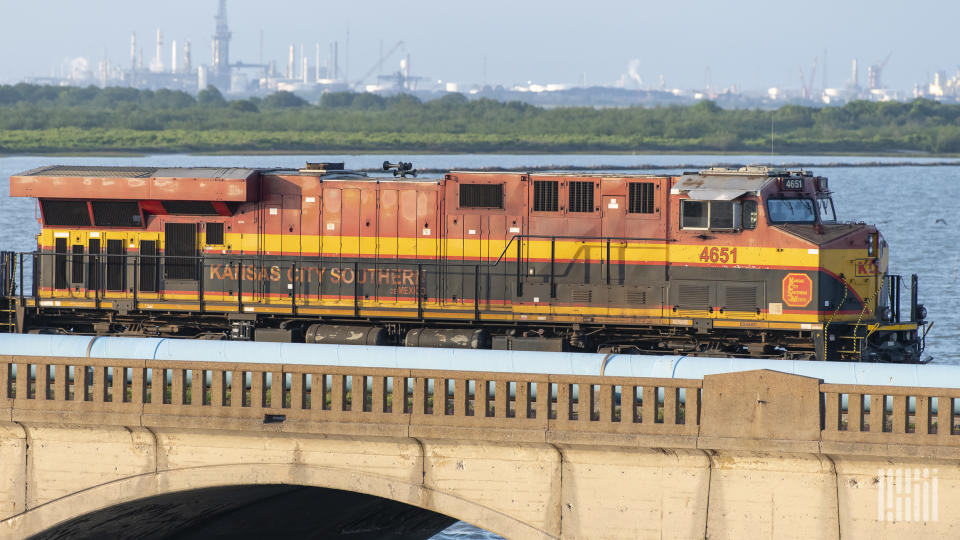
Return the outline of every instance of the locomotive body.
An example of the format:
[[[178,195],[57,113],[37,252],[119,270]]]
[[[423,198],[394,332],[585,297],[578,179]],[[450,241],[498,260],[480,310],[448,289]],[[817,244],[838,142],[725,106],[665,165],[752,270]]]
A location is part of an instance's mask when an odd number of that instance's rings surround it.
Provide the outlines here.
[[[914,276],[908,314],[900,311],[900,277],[887,275],[888,246],[874,226],[836,220],[827,180],[804,172],[761,168],[715,169],[676,176],[554,173],[496,173],[457,171],[432,179],[372,177],[342,169],[342,164],[309,164],[305,170],[47,167],[11,176],[11,195],[38,198],[42,227],[36,253],[6,258],[32,274],[33,290],[15,293],[19,330],[198,337],[513,349],[654,352],[764,357],[918,362],[921,354],[924,310],[917,302]]]

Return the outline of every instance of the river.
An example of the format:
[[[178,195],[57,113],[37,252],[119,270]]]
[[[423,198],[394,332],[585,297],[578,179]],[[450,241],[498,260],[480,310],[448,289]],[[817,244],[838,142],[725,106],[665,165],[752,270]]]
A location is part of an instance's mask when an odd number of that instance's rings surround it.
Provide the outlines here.
[[[917,272],[920,280],[920,301],[925,304],[935,325],[928,335],[926,354],[936,363],[960,364],[960,254],[960,248],[954,234],[960,227],[960,160],[901,157],[715,155],[604,155],[582,154],[543,155],[461,154],[408,156],[367,154],[314,156],[280,155],[205,156],[201,155],[162,155],[138,157],[72,157],[26,156],[0,157],[0,234],[0,250],[30,251],[35,247],[34,235],[39,232],[33,200],[7,197],[10,174],[51,164],[150,166],[284,167],[301,168],[305,161],[344,161],[348,168],[375,169],[386,159],[412,161],[416,167],[435,169],[465,169],[483,167],[501,167],[515,169],[550,166],[594,167],[605,166],[666,174],[718,164],[805,164],[816,174],[829,177],[839,220],[860,221],[877,225],[890,247],[890,272],[907,276]],[[461,523],[437,535],[437,539],[488,539],[496,536]],[[902,297],[910,298],[906,289]]]

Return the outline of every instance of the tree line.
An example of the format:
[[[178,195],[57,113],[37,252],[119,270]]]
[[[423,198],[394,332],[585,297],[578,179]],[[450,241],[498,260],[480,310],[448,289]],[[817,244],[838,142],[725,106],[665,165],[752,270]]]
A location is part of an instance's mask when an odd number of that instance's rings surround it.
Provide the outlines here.
[[[787,105],[773,111],[724,109],[707,100],[691,106],[609,108],[571,107],[544,108],[517,102],[500,102],[487,99],[471,100],[458,93],[425,102],[410,94],[383,96],[366,93],[326,93],[314,104],[286,91],[260,98],[228,100],[212,86],[194,96],[182,91],[121,88],[65,87],[19,84],[0,86],[0,152],[97,151],[273,151],[555,152],[707,151],[767,153],[770,149],[771,131],[777,153],[882,153],[899,152],[960,153],[960,106],[920,99],[912,102],[852,102],[840,107],[810,107]]]

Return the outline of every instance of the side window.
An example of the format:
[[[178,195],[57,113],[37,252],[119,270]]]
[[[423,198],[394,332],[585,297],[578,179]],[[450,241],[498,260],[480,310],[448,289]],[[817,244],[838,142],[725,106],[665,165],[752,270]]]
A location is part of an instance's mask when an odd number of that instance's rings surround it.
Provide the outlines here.
[[[629,182],[628,205],[628,213],[635,214],[654,214],[654,183],[650,182]]]
[[[681,201],[681,229],[733,231],[740,229],[741,215],[740,204],[732,201],[705,201],[685,199]]]
[[[558,211],[558,181],[534,181],[534,194],[533,211],[544,212],[553,212]]]
[[[707,201],[690,200],[681,200],[681,229],[708,229],[708,205]]]
[[[569,201],[568,210],[571,212],[582,212],[580,213],[594,212],[594,183],[591,181],[584,182],[580,181],[570,181],[568,187]]]
[[[742,220],[743,228],[746,229],[752,230],[756,228],[758,220],[758,201],[748,200],[742,203]]]
[[[710,201],[710,206],[709,210],[710,218],[710,230],[732,230],[738,228],[739,220],[739,216],[734,212],[735,204],[731,201]]]
[[[205,229],[206,233],[205,236],[206,244],[211,245],[220,245],[224,244],[224,224],[219,222],[206,222]]]

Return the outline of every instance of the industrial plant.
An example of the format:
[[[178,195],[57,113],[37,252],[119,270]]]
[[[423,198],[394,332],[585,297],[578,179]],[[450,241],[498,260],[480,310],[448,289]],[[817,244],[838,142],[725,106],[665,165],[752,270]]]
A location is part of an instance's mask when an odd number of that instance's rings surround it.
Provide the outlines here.
[[[547,107],[576,105],[597,107],[683,105],[709,99],[726,108],[778,107],[785,103],[808,105],[841,105],[853,100],[896,101],[924,98],[951,103],[960,102],[960,67],[954,74],[937,70],[928,82],[915,84],[911,92],[894,90],[884,85],[883,72],[894,55],[891,51],[885,57],[862,68],[857,59],[852,60],[849,76],[842,85],[830,86],[827,75],[827,50],[814,59],[809,69],[799,66],[798,86],[788,87],[776,86],[757,91],[745,91],[736,85],[720,88],[713,86],[710,68],[706,68],[702,88],[671,88],[660,73],[653,84],[645,84],[637,72],[639,60],[629,60],[625,73],[614,83],[605,85],[589,84],[585,73],[577,83],[540,83],[532,81],[509,85],[468,84],[415,74],[404,40],[385,48],[381,40],[378,60],[358,77],[351,78],[344,64],[349,65],[349,30],[344,53],[340,41],[308,44],[288,43],[286,59],[264,59],[264,33],[260,30],[258,60],[254,63],[231,60],[230,46],[233,36],[228,23],[226,0],[219,0],[210,47],[210,63],[204,64],[195,61],[193,44],[188,40],[165,40],[163,30],[158,28],[153,36],[152,57],[145,61],[145,44],[150,40],[130,33],[129,60],[122,64],[112,62],[105,56],[94,65],[90,59],[79,57],[65,62],[58,73],[45,77],[30,77],[24,82],[65,86],[127,87],[150,90],[168,89],[196,93],[211,85],[230,98],[262,96],[279,91],[292,92],[312,101],[329,92],[367,92],[379,94],[411,93],[426,101],[455,91],[473,99],[486,98],[501,101],[518,101]]]

